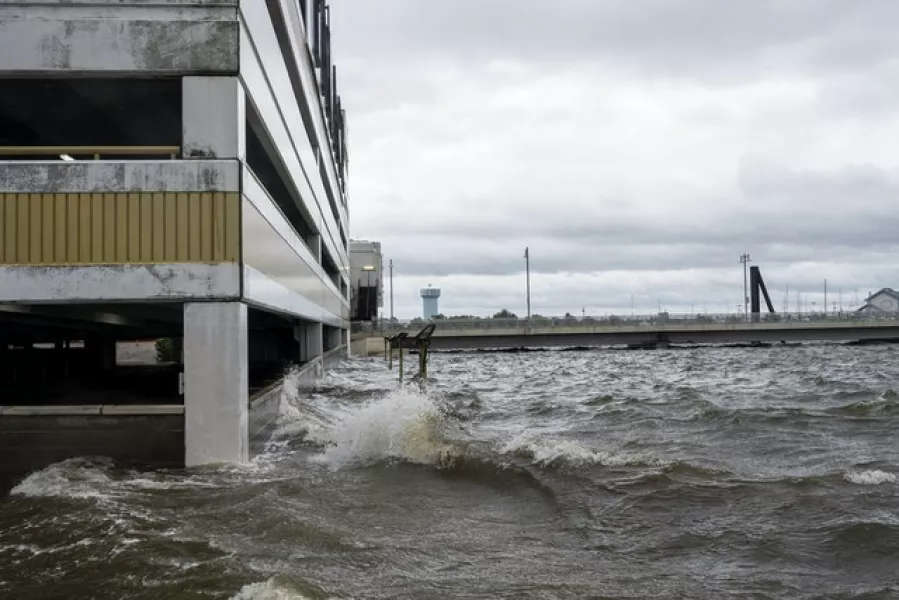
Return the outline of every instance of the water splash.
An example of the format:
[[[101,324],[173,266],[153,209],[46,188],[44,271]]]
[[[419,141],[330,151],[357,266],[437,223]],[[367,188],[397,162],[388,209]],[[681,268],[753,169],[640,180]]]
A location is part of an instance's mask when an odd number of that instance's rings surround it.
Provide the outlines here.
[[[233,600],[313,600],[313,598],[321,598],[324,600],[336,600],[336,597],[327,596],[319,594],[310,595],[278,582],[277,578],[273,577],[266,581],[244,585],[238,593],[230,598]]]
[[[462,430],[455,422],[448,418],[432,398],[409,387],[388,393],[385,397],[371,401],[348,413],[341,421],[330,428],[315,432],[309,431],[309,438],[325,446],[324,452],[311,458],[312,462],[329,465],[333,468],[369,464],[395,459],[421,464],[443,464],[458,450],[449,434],[459,434]]]
[[[112,481],[109,472],[113,465],[110,459],[100,457],[96,458],[83,457],[65,460],[51,465],[41,470],[32,473],[11,490],[11,494],[34,498],[38,497],[87,498],[102,499],[109,496]]]

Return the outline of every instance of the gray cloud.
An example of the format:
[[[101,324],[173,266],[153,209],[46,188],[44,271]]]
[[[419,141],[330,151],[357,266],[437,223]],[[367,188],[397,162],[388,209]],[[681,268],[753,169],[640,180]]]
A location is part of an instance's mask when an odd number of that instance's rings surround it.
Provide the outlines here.
[[[891,27],[899,18],[899,4],[890,0],[855,3],[833,0],[722,2],[718,0],[572,0],[553,2],[385,0],[334,4],[334,32],[342,90],[350,115],[352,237],[380,240],[397,266],[398,309],[410,316],[419,310],[418,287],[433,283],[444,287],[443,305],[457,312],[490,312],[522,302],[523,247],[532,248],[536,301],[545,313],[586,305],[598,310],[629,310],[631,294],[638,309],[656,309],[659,302],[684,307],[713,302],[727,308],[743,295],[737,256],[750,250],[781,296],[788,285],[813,299],[827,276],[835,289],[899,287],[899,270],[893,258],[899,250],[899,163],[896,158],[895,124],[899,108],[892,100],[899,89],[899,42]]]
[[[539,0],[462,0],[455,2],[422,2],[418,0],[395,0],[386,2],[348,2],[336,9],[338,35],[347,35],[344,45],[348,53],[356,52],[375,58],[390,56],[402,61],[447,56],[473,60],[525,60],[529,62],[590,61],[613,62],[637,69],[704,77],[747,68],[782,69],[851,69],[885,59],[895,48],[894,24],[899,18],[899,6],[891,0],[869,0],[861,4],[838,0],[756,0],[752,2],[722,2],[718,0],[643,0],[637,3],[614,0],[570,0],[562,2]]]

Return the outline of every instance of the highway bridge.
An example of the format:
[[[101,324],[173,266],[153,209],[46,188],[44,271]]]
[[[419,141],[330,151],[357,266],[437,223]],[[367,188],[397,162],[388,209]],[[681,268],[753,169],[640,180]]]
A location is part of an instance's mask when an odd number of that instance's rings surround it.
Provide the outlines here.
[[[631,318],[624,320],[555,318],[530,321],[491,319],[467,321],[437,321],[430,345],[431,350],[450,350],[606,346],[625,346],[633,348],[662,348],[674,345],[754,343],[848,342],[882,342],[899,341],[899,315],[883,315],[862,317],[855,313],[838,315],[756,315],[747,320],[737,320],[732,317],[700,317],[661,320],[657,317]],[[377,328],[359,328],[353,334],[353,339],[390,336],[403,331],[409,334],[404,346],[415,347],[412,338],[423,326],[416,321]]]

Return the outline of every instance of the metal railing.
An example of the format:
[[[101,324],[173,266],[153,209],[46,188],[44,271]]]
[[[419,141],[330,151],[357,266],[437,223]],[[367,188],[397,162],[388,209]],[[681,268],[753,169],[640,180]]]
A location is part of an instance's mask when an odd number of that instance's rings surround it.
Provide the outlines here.
[[[434,322],[437,331],[507,330],[544,329],[555,328],[591,330],[625,328],[660,329],[685,327],[712,327],[751,328],[757,326],[770,327],[775,324],[797,327],[812,325],[840,324],[847,326],[875,323],[882,324],[895,323],[899,326],[899,313],[850,312],[815,313],[758,313],[749,315],[749,320],[742,314],[666,314],[620,316],[548,317],[515,318],[449,319],[426,320],[420,319],[352,323],[351,328],[352,333],[369,333],[375,335],[391,335],[396,333],[417,331],[430,322]]]
[[[63,160],[84,160],[79,157],[90,157],[86,160],[99,160],[105,156],[167,156],[174,161],[181,153],[181,146],[0,146],[0,157],[18,156],[57,157]]]

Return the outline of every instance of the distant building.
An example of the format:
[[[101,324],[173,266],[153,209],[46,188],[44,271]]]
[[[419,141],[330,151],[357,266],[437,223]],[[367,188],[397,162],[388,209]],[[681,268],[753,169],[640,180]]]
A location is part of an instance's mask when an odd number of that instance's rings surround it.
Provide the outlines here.
[[[885,288],[869,296],[866,300],[864,305],[858,309],[860,311],[886,313],[895,313],[899,312],[899,293],[890,288]]]
[[[380,242],[361,240],[350,240],[350,260],[351,274],[350,281],[352,289],[351,300],[351,313],[353,321],[372,321],[377,319],[378,309],[383,306],[383,261]]]
[[[420,293],[423,303],[423,319],[430,319],[439,313],[438,301],[441,294],[441,289],[430,287],[421,289]]]

